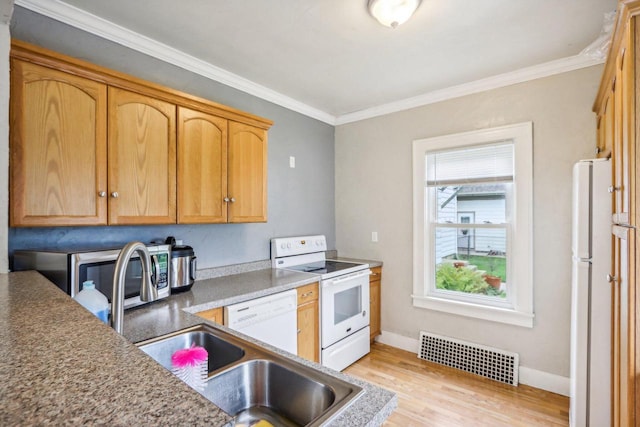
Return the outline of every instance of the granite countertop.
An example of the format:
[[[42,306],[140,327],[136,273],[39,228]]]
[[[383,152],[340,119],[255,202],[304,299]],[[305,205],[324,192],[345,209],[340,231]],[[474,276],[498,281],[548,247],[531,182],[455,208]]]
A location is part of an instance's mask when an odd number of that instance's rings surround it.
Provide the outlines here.
[[[317,281],[314,275],[284,270],[265,269],[198,281],[189,291],[125,312],[123,337],[101,322],[38,273],[23,272],[0,275],[0,356],[2,360],[0,367],[0,425],[33,424],[154,424],[226,426],[232,420],[230,416],[183,383],[139,350],[133,343],[162,335],[201,323],[210,323],[190,313],[231,304],[290,289]],[[329,424],[337,426],[379,426],[397,406],[396,396],[388,391],[262,344],[269,349],[312,367],[363,387],[365,392]],[[214,326],[252,342],[256,341],[220,325]]]
[[[201,425],[222,426],[231,422],[231,417],[187,386],[86,310],[37,272],[18,272],[0,275],[0,425],[82,425],[91,424],[114,425]]]

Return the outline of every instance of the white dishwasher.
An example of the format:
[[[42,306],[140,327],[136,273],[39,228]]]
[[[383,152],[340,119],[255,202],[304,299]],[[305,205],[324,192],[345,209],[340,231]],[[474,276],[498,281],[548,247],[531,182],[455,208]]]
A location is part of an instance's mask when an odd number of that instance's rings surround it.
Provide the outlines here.
[[[231,305],[225,307],[225,317],[228,327],[232,329],[291,353],[297,355],[297,292],[295,289]]]

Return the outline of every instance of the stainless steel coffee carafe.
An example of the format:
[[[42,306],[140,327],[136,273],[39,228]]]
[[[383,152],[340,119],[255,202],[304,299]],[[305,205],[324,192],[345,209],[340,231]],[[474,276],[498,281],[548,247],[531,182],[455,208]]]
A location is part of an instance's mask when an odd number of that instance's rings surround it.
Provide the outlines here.
[[[171,248],[171,277],[170,284],[172,292],[177,292],[189,290],[195,281],[196,275],[196,257],[193,248],[189,246],[176,245]]]

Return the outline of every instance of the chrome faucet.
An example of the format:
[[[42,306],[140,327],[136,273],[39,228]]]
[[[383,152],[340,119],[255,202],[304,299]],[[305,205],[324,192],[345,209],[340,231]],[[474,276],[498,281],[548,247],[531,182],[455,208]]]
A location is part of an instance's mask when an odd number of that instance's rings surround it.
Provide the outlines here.
[[[128,264],[134,252],[137,252],[140,258],[142,267],[142,279],[140,291],[140,300],[148,302],[158,299],[158,294],[157,287],[152,284],[151,277],[151,259],[147,248],[142,242],[129,242],[121,251],[117,259],[114,272],[111,317],[111,325],[118,333],[122,334],[123,330],[124,306],[125,280],[126,272]]]

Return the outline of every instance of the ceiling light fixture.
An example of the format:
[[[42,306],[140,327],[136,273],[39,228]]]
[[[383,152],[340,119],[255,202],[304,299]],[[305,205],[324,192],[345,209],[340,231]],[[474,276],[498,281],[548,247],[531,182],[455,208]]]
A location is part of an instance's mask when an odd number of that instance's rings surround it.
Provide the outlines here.
[[[368,8],[372,16],[378,20],[383,25],[394,29],[408,20],[413,14],[422,0],[368,0]]]

